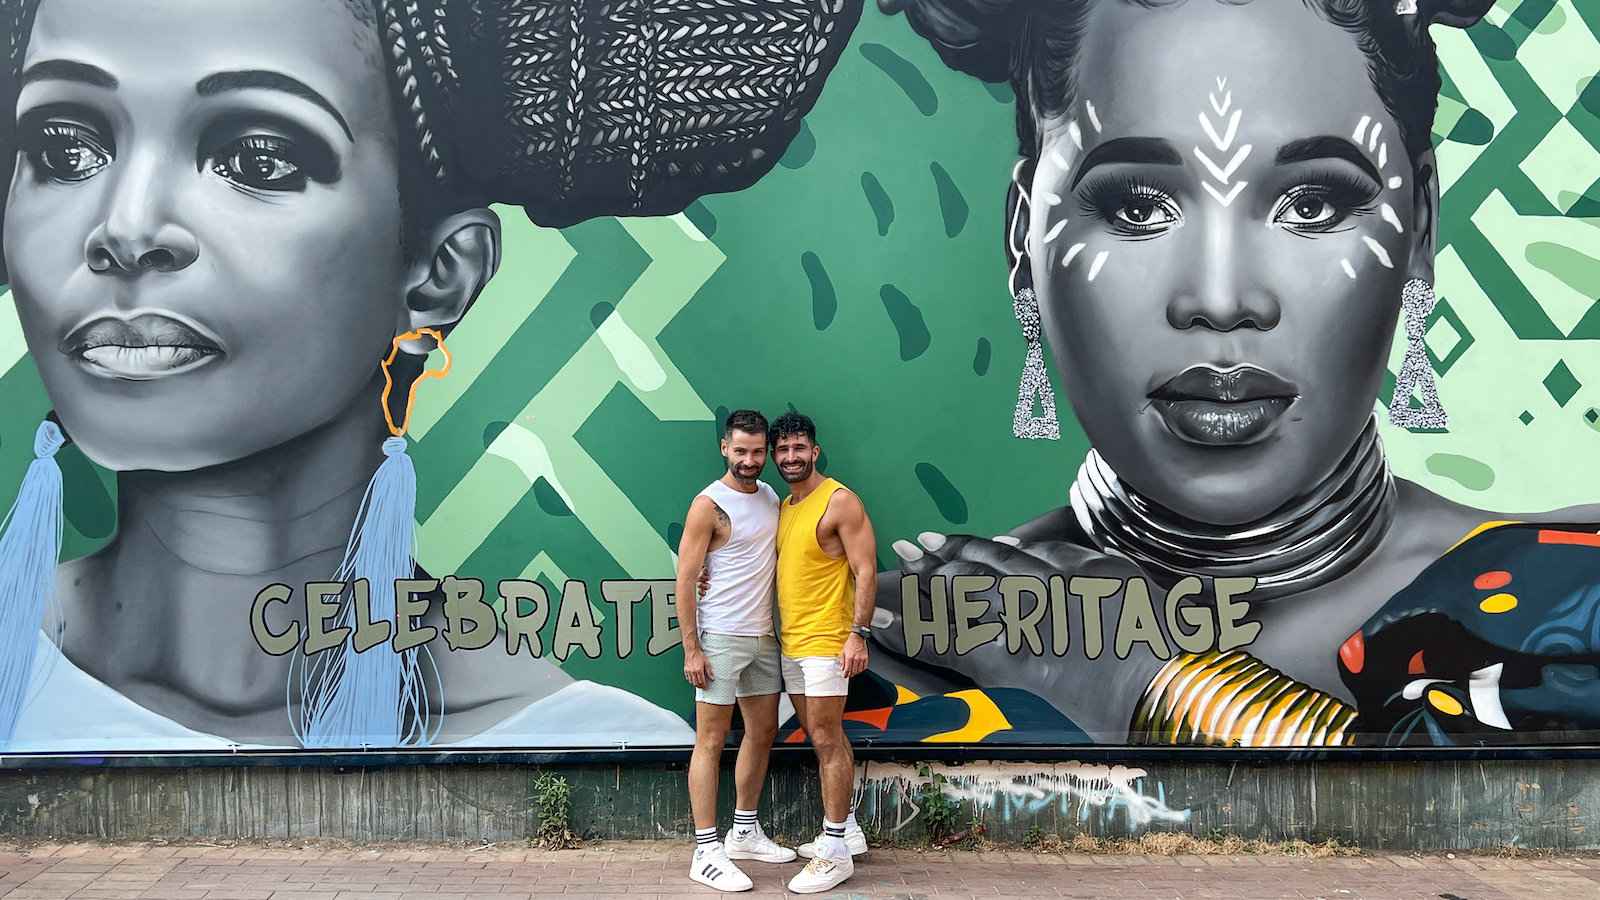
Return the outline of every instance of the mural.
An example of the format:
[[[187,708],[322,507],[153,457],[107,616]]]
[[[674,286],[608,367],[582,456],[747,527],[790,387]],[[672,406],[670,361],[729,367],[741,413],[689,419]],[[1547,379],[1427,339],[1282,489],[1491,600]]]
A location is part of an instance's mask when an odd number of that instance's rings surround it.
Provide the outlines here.
[[[687,746],[692,708],[673,613],[675,552],[688,499],[724,470],[715,448],[730,408],[801,409],[818,422],[823,462],[866,502],[882,543],[871,669],[854,680],[846,722],[856,740],[887,744],[1417,745],[1592,742],[1600,724],[1600,477],[1582,464],[1600,442],[1593,341],[1600,336],[1600,9],[1570,0],[1171,0],[601,0],[241,0],[199,16],[186,0],[0,0],[5,43],[5,301],[0,310],[0,499],[11,505],[0,542],[0,731],[7,753],[298,748]]]

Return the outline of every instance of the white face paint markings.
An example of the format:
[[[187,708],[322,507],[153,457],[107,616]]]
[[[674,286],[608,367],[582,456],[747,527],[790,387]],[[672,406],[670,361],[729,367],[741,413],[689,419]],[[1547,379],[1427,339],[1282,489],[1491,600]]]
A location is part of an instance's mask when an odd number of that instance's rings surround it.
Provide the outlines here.
[[[1086,109],[1089,120],[1096,133],[1102,132],[1103,128],[1094,105],[1092,101],[1086,101]]]
[[[1080,127],[1076,121],[1073,121],[1068,124],[1068,134],[1076,149],[1081,151],[1083,147],[1082,133]]]
[[[1404,233],[1404,228],[1395,211],[1391,205],[1387,203],[1382,203],[1380,209],[1380,214],[1383,219],[1395,229],[1397,233]]]
[[[1063,218],[1052,226],[1047,232],[1044,237],[1044,242],[1048,243],[1052,242],[1057,238],[1068,223],[1068,219]]]
[[[1093,282],[1099,274],[1107,260],[1109,255],[1109,251],[1102,250],[1097,253],[1090,267],[1087,277],[1088,282]]]
[[[1357,278],[1357,273],[1348,259],[1341,259],[1340,264],[1347,277],[1353,280]]]
[[[1213,153],[1227,162],[1220,164],[1206,150],[1198,145],[1192,148],[1193,154],[1206,170],[1212,180],[1202,182],[1203,188],[1224,207],[1229,207],[1249,182],[1232,180],[1253,149],[1251,144],[1243,144],[1234,149],[1242,116],[1242,109],[1234,109],[1231,91],[1226,91],[1226,78],[1217,77],[1217,90],[1209,94],[1210,111],[1218,118],[1215,123],[1203,108],[1198,116]],[[1219,131],[1217,122],[1227,122]]]
[[[1063,258],[1061,264],[1063,268],[1070,266],[1075,257],[1085,249],[1086,244],[1082,243],[1078,243],[1071,246]]]
[[[1355,143],[1360,144],[1364,141],[1365,132],[1371,121],[1371,116],[1363,115],[1359,121],[1352,135],[1352,139]]]
[[[1394,265],[1387,250],[1375,240],[1369,236],[1363,236],[1362,240],[1383,267],[1393,269]]]

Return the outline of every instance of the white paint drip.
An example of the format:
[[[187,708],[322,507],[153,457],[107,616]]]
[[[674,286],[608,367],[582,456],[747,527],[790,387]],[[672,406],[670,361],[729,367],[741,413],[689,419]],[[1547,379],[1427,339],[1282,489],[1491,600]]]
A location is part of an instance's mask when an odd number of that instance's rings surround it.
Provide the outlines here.
[[[1088,282],[1093,282],[1096,278],[1104,265],[1110,252],[1103,250],[1098,252],[1091,264],[1087,277]]]
[[[1404,228],[1397,214],[1391,205],[1387,203],[1382,203],[1380,209],[1380,214],[1383,219],[1395,229],[1397,233],[1404,234]]]
[[[1366,129],[1371,121],[1371,116],[1363,115],[1359,121],[1353,133],[1352,138],[1355,143],[1359,144],[1363,142]]]
[[[1086,108],[1089,119],[1097,134],[1104,130],[1092,101],[1086,101]]]
[[[1361,238],[1368,248],[1383,266],[1390,269],[1394,268],[1393,263],[1387,250],[1380,244],[1368,235]]]
[[[1169,808],[1159,787],[1155,796],[1143,791],[1147,770],[1132,767],[1088,764],[1074,761],[1056,764],[977,762],[959,766],[937,763],[923,765],[924,774],[914,765],[873,763],[864,765],[856,783],[858,792],[892,793],[901,806],[910,806],[911,816],[900,815],[887,829],[895,833],[915,820],[922,810],[915,800],[930,786],[937,785],[947,800],[971,802],[981,810],[1001,808],[1006,815],[1017,809],[1027,812],[1042,810],[1054,804],[1062,813],[1072,814],[1076,805],[1080,819],[1096,811],[1108,825],[1119,810],[1124,812],[1129,833],[1154,823],[1188,823],[1191,812]]]
[[[1061,264],[1063,268],[1069,267],[1075,257],[1087,246],[1083,243],[1078,243],[1070,247],[1063,259]]]
[[[1347,259],[1341,259],[1340,263],[1343,270],[1348,277],[1353,280],[1357,278],[1357,274],[1350,261]]]
[[[1056,223],[1048,230],[1043,239],[1046,244],[1052,242],[1057,238],[1070,220],[1064,218]]]

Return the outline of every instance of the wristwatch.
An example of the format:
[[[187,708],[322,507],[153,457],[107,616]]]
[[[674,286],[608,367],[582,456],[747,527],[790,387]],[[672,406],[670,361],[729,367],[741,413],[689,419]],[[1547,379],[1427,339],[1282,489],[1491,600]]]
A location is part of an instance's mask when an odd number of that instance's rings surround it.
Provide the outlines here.
[[[864,639],[870,639],[872,633],[872,629],[870,625],[852,625],[851,632],[862,637]]]

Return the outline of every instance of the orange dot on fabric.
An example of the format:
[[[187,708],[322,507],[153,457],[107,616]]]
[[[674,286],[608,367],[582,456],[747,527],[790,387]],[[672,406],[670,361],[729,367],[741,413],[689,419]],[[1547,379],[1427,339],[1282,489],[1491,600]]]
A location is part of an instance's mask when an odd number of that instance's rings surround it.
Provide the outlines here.
[[[1423,654],[1423,650],[1418,650],[1411,658],[1408,664],[1407,673],[1413,675],[1422,675],[1426,672]]]
[[[1496,614],[1508,612],[1517,606],[1518,600],[1514,595],[1507,593],[1497,593],[1486,598],[1480,602],[1479,607],[1482,612],[1490,614]]]
[[[1512,576],[1508,571],[1497,571],[1482,572],[1474,581],[1473,586],[1479,590],[1497,590],[1506,586],[1512,581]]]
[[[1364,640],[1362,632],[1358,630],[1349,637],[1339,648],[1338,655],[1346,670],[1353,674],[1360,674],[1364,666]]]
[[[1454,698],[1439,690],[1430,690],[1427,695],[1430,704],[1441,712],[1453,716],[1460,715],[1464,710],[1462,704]]]

